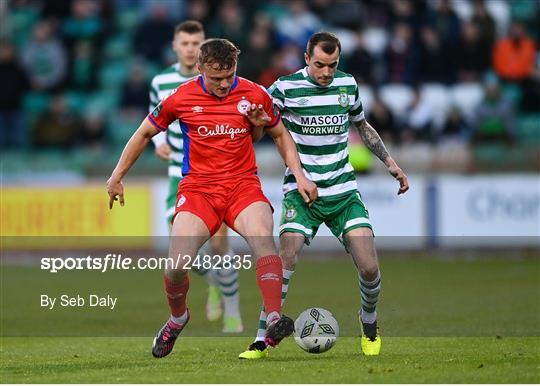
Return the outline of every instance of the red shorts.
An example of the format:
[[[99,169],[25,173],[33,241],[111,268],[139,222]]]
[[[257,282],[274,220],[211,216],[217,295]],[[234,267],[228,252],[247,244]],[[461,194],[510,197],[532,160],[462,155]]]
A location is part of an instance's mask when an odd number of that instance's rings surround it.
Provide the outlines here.
[[[194,177],[187,175],[180,183],[178,189],[175,213],[172,220],[173,222],[177,213],[184,211],[193,213],[204,221],[211,235],[215,235],[224,221],[230,228],[234,229],[234,221],[241,211],[251,204],[260,201],[268,203],[273,210],[270,202],[264,194],[261,187],[260,181],[257,175],[253,175],[234,177],[218,180],[214,180],[206,178]]]

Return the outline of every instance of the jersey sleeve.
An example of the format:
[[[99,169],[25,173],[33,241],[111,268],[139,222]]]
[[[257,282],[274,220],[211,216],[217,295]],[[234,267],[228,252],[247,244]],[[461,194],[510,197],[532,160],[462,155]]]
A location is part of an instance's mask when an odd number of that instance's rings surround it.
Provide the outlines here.
[[[363,107],[360,99],[358,87],[355,87],[355,103],[349,113],[349,117],[350,121],[354,122],[358,122],[363,120],[365,118],[364,115]]]
[[[158,92],[157,83],[155,82],[155,78],[154,78],[151,83],[150,87],[149,96],[149,108],[148,112],[150,113],[156,108],[160,101],[159,99]]]
[[[279,88],[279,79],[272,84],[268,90],[268,92],[271,96],[274,104],[280,111],[283,111],[284,107],[285,97],[283,93]]]
[[[262,104],[265,111],[271,119],[269,123],[265,127],[270,128],[268,127],[273,127],[277,125],[280,119],[280,114],[278,110],[278,106],[273,103],[273,99],[268,92],[263,86],[260,86],[262,98]]]
[[[148,119],[155,127],[161,131],[166,131],[169,125],[178,118],[176,114],[177,91],[176,91],[168,97],[163,99],[153,110],[152,112],[148,114]]]
[[[149,96],[149,108],[147,112],[152,113],[159,103],[159,97],[157,84],[154,77],[151,83],[150,87]],[[166,133],[162,131],[152,137],[152,141],[156,148],[167,142]]]

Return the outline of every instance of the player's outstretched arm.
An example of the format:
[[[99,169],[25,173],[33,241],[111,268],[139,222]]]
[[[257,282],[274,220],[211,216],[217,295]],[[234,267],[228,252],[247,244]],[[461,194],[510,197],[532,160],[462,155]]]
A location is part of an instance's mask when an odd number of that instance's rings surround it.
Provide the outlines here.
[[[109,195],[109,208],[112,209],[114,201],[119,200],[121,206],[124,206],[124,194],[122,182],[122,179],[144,150],[153,136],[157,133],[157,130],[149,121],[146,117],[139,127],[134,133],[127,143],[116,166],[107,182],[107,191]]]
[[[278,122],[274,127],[267,129],[267,133],[273,137],[279,152],[285,163],[294,175],[296,180],[299,193],[301,194],[305,202],[310,205],[318,198],[317,186],[304,175],[297,150],[296,151],[296,146],[290,134],[281,121],[279,119]]]
[[[398,191],[398,195],[406,192],[409,188],[408,180],[406,175],[389,154],[382,140],[376,130],[368,123],[366,119],[354,123],[366,147],[382,161],[387,167],[390,174],[399,182],[400,186]]]

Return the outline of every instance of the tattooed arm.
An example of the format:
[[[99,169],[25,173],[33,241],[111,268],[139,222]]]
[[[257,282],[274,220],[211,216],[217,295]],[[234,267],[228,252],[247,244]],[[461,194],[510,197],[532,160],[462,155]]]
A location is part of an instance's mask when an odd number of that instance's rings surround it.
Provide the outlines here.
[[[381,138],[374,128],[368,123],[366,119],[364,119],[358,122],[352,122],[356,127],[366,147],[386,165],[390,174],[399,182],[400,186],[398,193],[398,195],[406,192],[409,188],[408,180],[405,174],[389,154]]]

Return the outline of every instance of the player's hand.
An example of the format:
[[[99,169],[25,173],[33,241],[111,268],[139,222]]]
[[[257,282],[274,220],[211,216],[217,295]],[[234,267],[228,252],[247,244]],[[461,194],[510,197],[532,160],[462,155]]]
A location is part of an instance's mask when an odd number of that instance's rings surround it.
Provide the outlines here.
[[[124,207],[124,190],[123,185],[121,181],[112,176],[108,180],[106,184],[109,197],[109,209],[112,209],[114,202],[115,201],[119,200],[120,205]]]
[[[297,178],[297,187],[299,192],[303,198],[305,203],[311,206],[318,197],[318,193],[316,184],[304,177],[302,178]]]
[[[155,153],[157,157],[161,159],[166,161],[170,160],[171,156],[171,150],[170,146],[166,143],[164,143],[155,148]]]
[[[406,175],[398,165],[394,163],[394,164],[388,167],[388,170],[391,175],[399,182],[400,186],[400,187],[397,194],[399,195],[404,193],[409,190],[409,185],[408,180]]]
[[[263,127],[270,123],[271,119],[266,112],[261,104],[258,105],[252,104],[247,108],[246,115],[253,126],[258,127]]]

